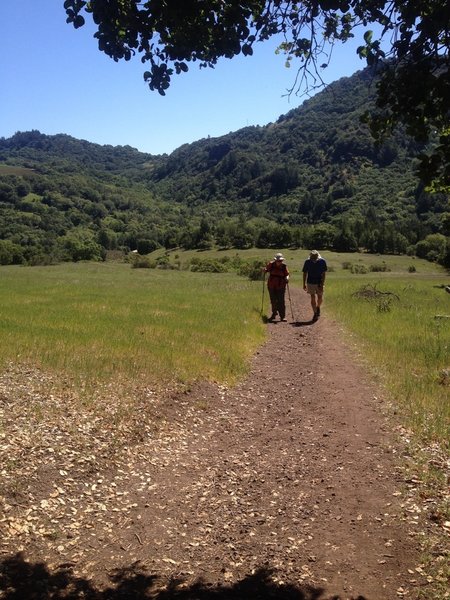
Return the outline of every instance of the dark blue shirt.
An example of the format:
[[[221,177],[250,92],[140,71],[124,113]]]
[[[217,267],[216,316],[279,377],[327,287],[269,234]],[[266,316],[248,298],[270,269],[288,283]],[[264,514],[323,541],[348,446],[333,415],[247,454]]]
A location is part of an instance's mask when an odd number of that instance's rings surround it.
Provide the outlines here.
[[[322,258],[320,258],[315,261],[308,259],[304,262],[302,272],[307,274],[306,282],[312,284],[320,284],[322,281],[322,277],[323,273],[327,271],[327,266],[326,261]]]

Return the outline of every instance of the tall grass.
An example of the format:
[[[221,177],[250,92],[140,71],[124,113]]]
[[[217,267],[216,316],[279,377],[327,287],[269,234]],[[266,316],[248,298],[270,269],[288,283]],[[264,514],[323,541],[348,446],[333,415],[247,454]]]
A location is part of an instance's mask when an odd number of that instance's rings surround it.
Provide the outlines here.
[[[428,440],[438,440],[445,443],[450,439],[450,389],[446,371],[450,366],[450,319],[444,317],[450,316],[450,296],[438,285],[447,282],[443,272],[439,274],[429,274],[419,278],[414,274],[408,276],[397,273],[387,273],[365,276],[354,276],[342,274],[329,275],[326,299],[327,305],[338,320],[356,335],[356,340],[374,369],[380,374],[396,405],[405,415],[408,424],[418,433]],[[398,298],[386,294],[367,299],[353,295],[366,284],[371,284],[376,290],[395,294]]]
[[[88,380],[123,378],[140,378],[144,381],[163,382],[168,380],[191,381],[199,378],[232,383],[245,372],[249,358],[264,338],[264,328],[258,313],[261,289],[259,285],[229,274],[208,274],[140,269],[131,269],[129,265],[109,263],[87,264],[68,264],[52,267],[5,267],[1,268],[0,309],[0,365],[10,361],[36,364],[42,367],[66,372],[70,376]]]

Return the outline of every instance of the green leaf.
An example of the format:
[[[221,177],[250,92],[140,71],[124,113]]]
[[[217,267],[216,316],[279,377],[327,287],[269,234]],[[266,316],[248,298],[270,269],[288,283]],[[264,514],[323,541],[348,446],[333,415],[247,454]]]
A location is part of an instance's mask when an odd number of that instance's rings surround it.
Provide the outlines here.
[[[366,58],[367,56],[367,48],[364,46],[359,46],[356,51],[360,58]]]
[[[76,29],[81,27],[85,24],[85,20],[81,15],[77,15],[73,23]]]

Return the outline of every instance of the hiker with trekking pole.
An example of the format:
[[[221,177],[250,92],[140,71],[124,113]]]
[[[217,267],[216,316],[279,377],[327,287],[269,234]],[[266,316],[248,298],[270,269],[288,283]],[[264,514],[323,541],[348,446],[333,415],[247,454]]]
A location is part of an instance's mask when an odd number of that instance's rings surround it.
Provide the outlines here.
[[[269,273],[267,284],[272,310],[272,314],[268,320],[272,323],[279,314],[280,321],[286,321],[285,291],[289,280],[289,271],[284,261],[283,254],[279,253],[275,255],[273,260],[268,263],[264,269],[264,279],[265,277],[265,273]]]

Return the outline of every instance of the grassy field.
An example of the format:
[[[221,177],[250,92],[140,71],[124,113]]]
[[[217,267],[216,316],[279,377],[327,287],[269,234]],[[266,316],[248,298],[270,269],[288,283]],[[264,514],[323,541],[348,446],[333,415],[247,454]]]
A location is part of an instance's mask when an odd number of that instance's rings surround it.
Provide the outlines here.
[[[374,266],[386,264],[394,277],[398,273],[408,274],[409,269],[414,267],[419,276],[428,275],[442,278],[445,274],[444,270],[427,261],[404,255],[393,256],[357,253],[341,253],[324,251],[323,254],[331,271],[337,271],[347,277],[350,273],[342,268],[343,263],[348,262],[355,265],[364,265],[369,269]],[[188,265],[190,260],[194,257],[207,258],[220,258],[225,256],[232,257],[238,255],[243,259],[256,259],[266,261],[272,260],[276,252],[283,252],[288,266],[295,282],[300,283],[301,279],[301,270],[304,261],[308,256],[308,250],[300,249],[293,250],[287,249],[259,249],[254,248],[247,250],[226,250],[220,251],[216,250],[202,251],[193,250],[185,251],[173,250],[167,253],[171,263],[180,263],[182,268]],[[157,250],[148,256],[155,259],[165,254],[165,250]]]
[[[139,378],[153,382],[169,380],[189,381],[201,378],[231,383],[244,374],[249,357],[264,339],[264,328],[259,315],[261,286],[231,274],[210,275],[195,273],[139,269],[131,269],[130,265],[113,263],[81,263],[47,267],[1,267],[0,305],[1,309],[0,328],[1,339],[0,364],[12,361],[37,364],[43,367],[64,371],[72,376],[90,379]]]
[[[33,174],[34,170],[29,168],[0,164],[0,174],[5,175],[5,174],[10,175],[28,176]]]
[[[232,273],[214,274],[152,269],[132,269],[129,264],[107,263],[66,264],[52,267],[1,267],[0,310],[0,365],[9,362],[31,363],[89,381],[118,379],[157,382],[206,379],[232,384],[245,373],[249,358],[264,339],[265,330],[260,318],[261,283],[249,281]],[[409,425],[429,439],[448,440],[450,403],[447,375],[450,364],[450,297],[440,286],[450,283],[446,272],[431,263],[405,256],[392,257],[360,254],[324,253],[330,268],[327,281],[325,306],[348,330],[373,371],[378,374]],[[291,287],[301,285],[301,265],[308,252],[286,250],[285,257],[291,272]],[[234,256],[236,252],[174,252],[170,253],[170,260],[185,266],[193,256]],[[241,258],[271,260],[275,251],[239,251]],[[355,274],[349,269],[351,265],[387,270]],[[354,295],[368,284],[365,296]]]

